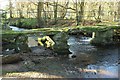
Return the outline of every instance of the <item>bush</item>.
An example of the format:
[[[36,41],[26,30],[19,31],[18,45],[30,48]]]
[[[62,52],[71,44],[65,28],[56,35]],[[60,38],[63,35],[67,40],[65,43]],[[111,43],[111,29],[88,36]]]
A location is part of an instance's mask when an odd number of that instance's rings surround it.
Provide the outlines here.
[[[30,19],[19,19],[15,21],[12,21],[10,24],[10,25],[15,26],[22,28],[30,28],[28,29],[32,28],[36,28],[37,24],[37,19],[32,18]]]
[[[25,28],[35,28],[37,25],[37,20],[35,19],[25,19],[21,21],[22,23],[22,25],[21,26]]]

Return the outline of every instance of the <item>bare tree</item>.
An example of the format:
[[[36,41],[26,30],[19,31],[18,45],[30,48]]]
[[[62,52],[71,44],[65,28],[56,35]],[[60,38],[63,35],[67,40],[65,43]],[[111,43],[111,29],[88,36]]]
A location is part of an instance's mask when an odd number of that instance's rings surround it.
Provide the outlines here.
[[[65,7],[62,8],[61,13],[62,13],[60,17],[64,19],[65,15],[66,17],[67,10],[69,3],[69,2],[68,0],[65,4]]]
[[[17,2],[17,8],[19,16],[19,18],[23,18],[24,17],[23,14],[23,8],[25,7],[23,2]]]

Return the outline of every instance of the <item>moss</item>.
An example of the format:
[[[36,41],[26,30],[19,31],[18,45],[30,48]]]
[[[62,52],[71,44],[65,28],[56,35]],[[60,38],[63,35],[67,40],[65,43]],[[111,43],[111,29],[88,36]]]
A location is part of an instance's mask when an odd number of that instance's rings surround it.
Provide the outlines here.
[[[33,29],[25,31],[20,32],[16,31],[6,30],[2,30],[2,32],[0,34],[30,34],[37,33],[41,33],[45,35],[53,34],[53,35],[60,32],[65,32],[69,31],[69,29],[73,30],[76,29],[84,31],[91,32],[102,31],[112,29],[120,29],[120,26],[74,26],[72,27],[63,27],[65,28],[61,27],[58,27],[54,28],[56,27],[50,28],[43,28]]]
[[[77,27],[79,30],[88,31],[92,32],[101,31],[112,29],[120,29],[120,26],[77,26]]]

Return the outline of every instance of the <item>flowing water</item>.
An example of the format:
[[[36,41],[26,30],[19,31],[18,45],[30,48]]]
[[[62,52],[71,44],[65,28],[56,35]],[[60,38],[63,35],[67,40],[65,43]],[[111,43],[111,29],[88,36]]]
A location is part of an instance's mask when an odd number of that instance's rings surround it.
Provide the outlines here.
[[[75,64],[79,70],[83,72],[82,75],[86,78],[117,78],[118,76],[118,64],[119,66],[118,59],[118,53],[119,47],[113,46],[100,47],[94,46],[90,44],[90,40],[93,38],[87,37],[81,37],[71,36],[68,40],[68,45],[70,46],[69,50],[72,54],[72,56],[75,55],[77,56],[74,58],[70,58],[71,62]],[[81,64],[85,64],[87,66],[81,66]],[[81,68],[82,67],[84,68]]]
[[[27,29],[15,27],[16,26],[8,26],[14,31],[22,31],[27,30]]]

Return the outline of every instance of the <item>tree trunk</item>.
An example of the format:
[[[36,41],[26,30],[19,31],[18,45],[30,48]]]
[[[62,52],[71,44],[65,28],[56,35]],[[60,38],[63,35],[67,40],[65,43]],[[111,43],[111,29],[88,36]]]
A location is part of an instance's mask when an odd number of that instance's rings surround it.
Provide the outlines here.
[[[79,21],[82,22],[84,18],[84,0],[82,0],[81,4],[80,5],[79,17]]]
[[[20,18],[23,18],[23,15],[21,10],[19,10],[19,14]]]
[[[77,25],[81,25],[79,24],[82,23],[84,18],[84,0],[81,1],[83,2],[79,2],[79,6],[80,10],[78,12],[78,5],[77,0],[76,1],[76,15]]]
[[[57,22],[57,2],[54,2],[54,24],[58,23]]]
[[[119,22],[118,25],[120,25],[120,0],[118,3],[118,18]]]
[[[12,10],[12,4],[11,0],[9,0],[9,6],[10,14],[10,18],[13,18],[13,16],[12,13],[13,15]]]
[[[41,27],[45,24],[44,23],[41,16],[42,16],[43,4],[43,2],[38,2],[38,5],[37,14],[38,26]]]
[[[18,8],[19,12],[19,16],[20,18],[24,18],[23,13],[23,9],[25,4],[24,3],[20,3],[18,4],[19,6],[19,10]]]
[[[101,14],[102,8],[101,10],[101,5],[99,5],[98,14],[97,22],[101,22]]]
[[[44,22],[45,22],[44,24],[46,27],[47,23],[47,15],[45,9],[43,9],[44,15]]]
[[[68,1],[65,6],[65,8],[63,8],[61,17],[63,20],[66,15],[69,2],[70,1]]]
[[[77,0],[76,1],[76,19],[77,25],[79,25],[78,14],[78,5]]]

